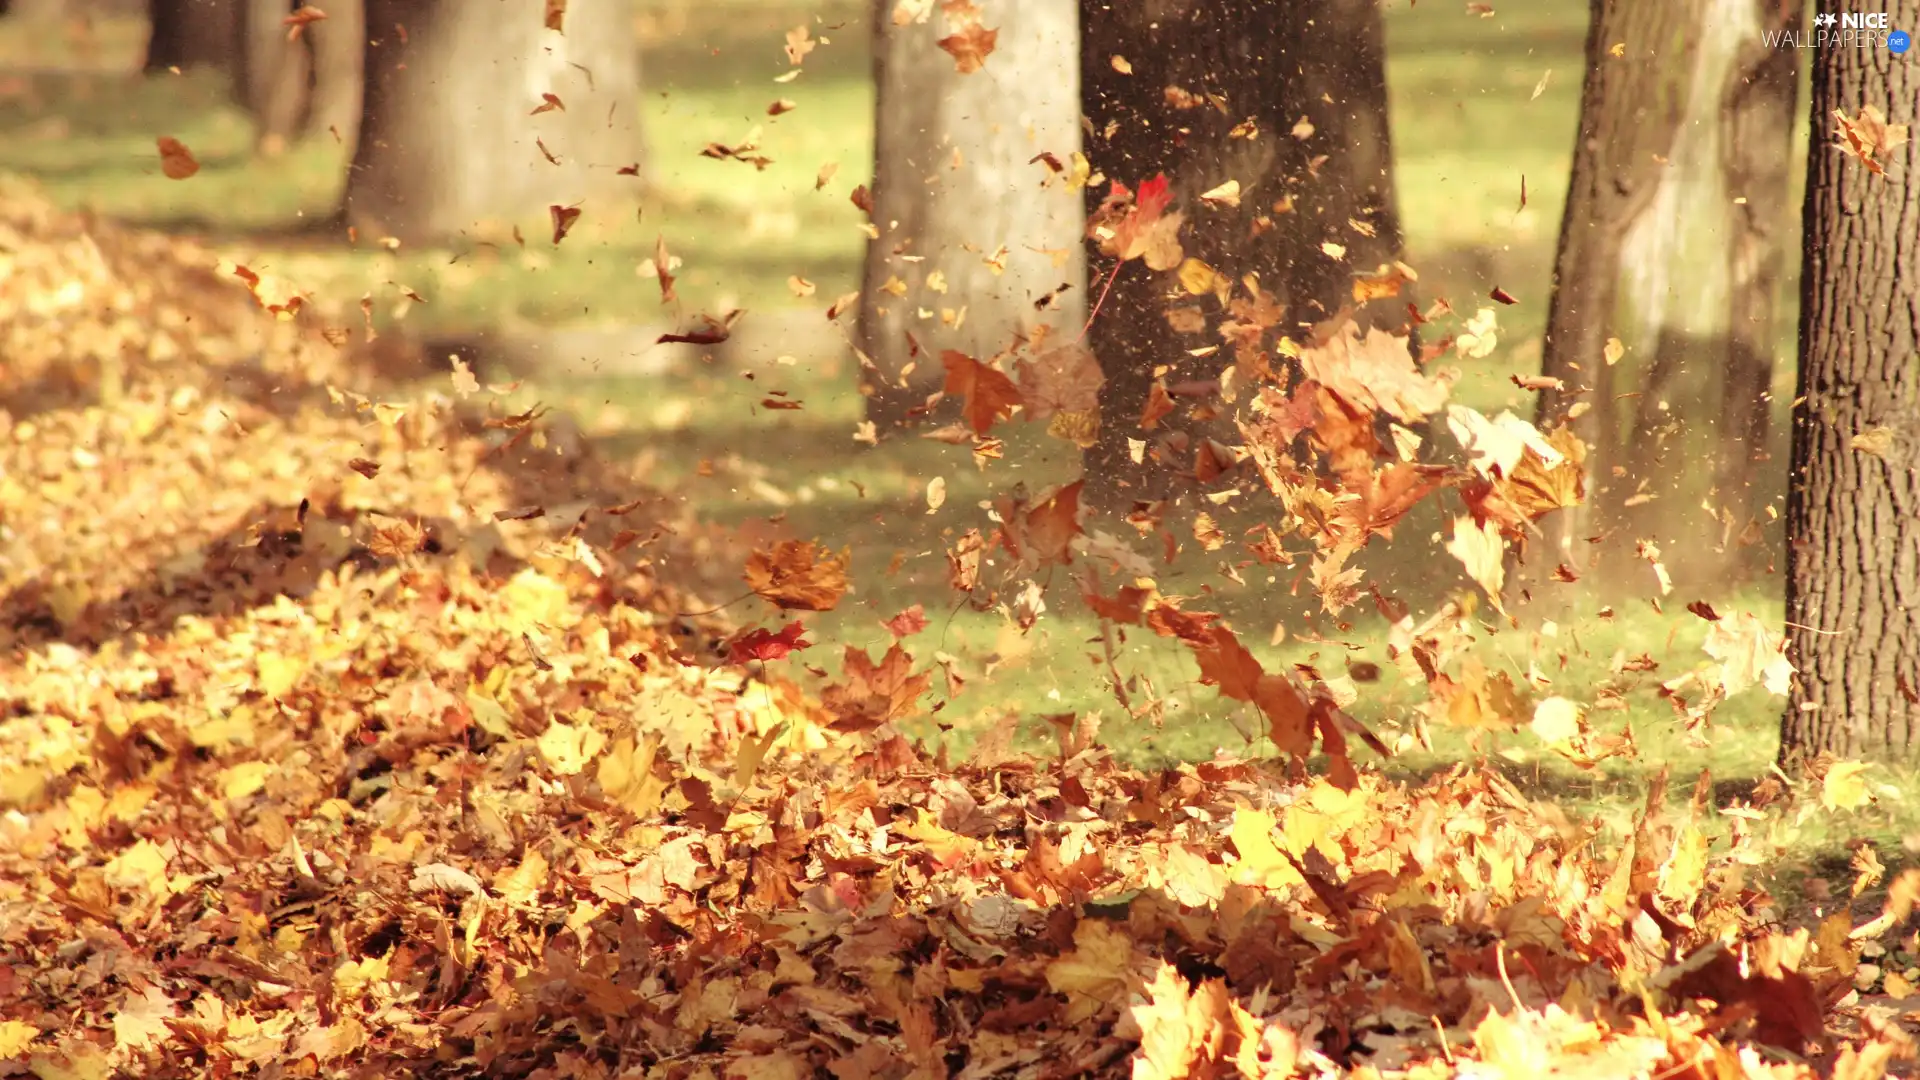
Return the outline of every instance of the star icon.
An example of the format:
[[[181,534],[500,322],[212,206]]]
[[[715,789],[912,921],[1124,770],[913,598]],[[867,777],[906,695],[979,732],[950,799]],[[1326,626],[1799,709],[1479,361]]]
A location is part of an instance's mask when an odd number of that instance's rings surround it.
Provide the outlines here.
[[[1831,13],[1818,13],[1815,17],[1815,22],[1816,26],[1834,26],[1837,22],[1837,16]]]

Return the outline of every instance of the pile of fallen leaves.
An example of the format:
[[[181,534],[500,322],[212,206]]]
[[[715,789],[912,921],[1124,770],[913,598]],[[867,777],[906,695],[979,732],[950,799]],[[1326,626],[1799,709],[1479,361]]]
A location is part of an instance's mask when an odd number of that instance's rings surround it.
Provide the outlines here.
[[[798,643],[787,631],[736,636],[727,663],[689,653],[653,555],[678,542],[647,496],[525,414],[496,415],[469,376],[441,394],[384,391],[362,349],[256,275],[179,242],[63,216],[16,192],[0,192],[0,591],[0,1075],[799,1077],[1316,1075],[1690,1077],[1877,1075],[1909,1045],[1894,1027],[1832,1025],[1851,995],[1862,943],[1899,929],[1920,890],[1920,872],[1895,879],[1884,915],[1858,928],[1845,912],[1788,933],[1752,884],[1754,807],[1710,828],[1709,784],[1679,813],[1656,790],[1632,834],[1621,838],[1532,802],[1490,772],[1463,768],[1413,789],[1347,766],[1337,783],[1269,763],[1222,759],[1148,774],[1117,766],[1088,723],[1060,723],[1057,756],[1014,757],[1010,725],[990,731],[964,763],[929,758],[897,732],[931,681],[904,646],[847,656],[845,680],[814,699],[760,668]],[[1211,682],[1269,708],[1282,689],[1224,633],[1124,591],[1118,599],[1192,644]],[[805,545],[755,556],[746,576],[756,592],[795,611],[832,604],[844,566]]]

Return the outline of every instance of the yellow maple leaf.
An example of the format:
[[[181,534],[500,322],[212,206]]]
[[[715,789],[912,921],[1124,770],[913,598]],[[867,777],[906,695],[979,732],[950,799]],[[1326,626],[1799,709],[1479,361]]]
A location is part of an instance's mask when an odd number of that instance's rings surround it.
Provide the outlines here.
[[[559,775],[573,775],[581,772],[606,745],[607,737],[587,722],[572,726],[555,718],[538,740],[538,747],[551,768]]]
[[[1240,881],[1273,889],[1304,883],[1304,879],[1272,840],[1277,820],[1271,812],[1242,807],[1235,811],[1229,836],[1239,857],[1239,870],[1237,877]]]
[[[1073,950],[1048,964],[1045,973],[1049,988],[1068,997],[1068,1007],[1063,1022],[1070,1025],[1083,1023],[1109,1010],[1116,1010],[1126,1005],[1139,961],[1133,937],[1102,919],[1081,919],[1075,929]]]
[[[1866,763],[1854,761],[1842,761],[1832,765],[1823,777],[1820,798],[1823,805],[1830,811],[1858,809],[1870,801],[1871,795],[1863,776],[1869,767]]]
[[[546,883],[549,870],[548,860],[537,849],[529,848],[518,865],[510,869],[503,869],[494,878],[495,888],[508,903],[525,906],[534,905]]]
[[[1504,582],[1506,545],[1498,527],[1490,521],[1477,527],[1470,516],[1456,517],[1453,526],[1453,537],[1445,549],[1461,562],[1470,576],[1484,589],[1497,610],[1504,612],[1500,592]]]

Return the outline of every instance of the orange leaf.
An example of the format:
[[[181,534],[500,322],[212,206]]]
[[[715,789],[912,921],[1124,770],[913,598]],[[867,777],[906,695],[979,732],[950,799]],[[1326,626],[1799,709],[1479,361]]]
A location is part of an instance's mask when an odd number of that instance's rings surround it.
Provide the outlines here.
[[[750,554],[745,567],[745,579],[754,593],[784,609],[795,610],[824,611],[833,609],[848,589],[847,573],[848,555],[844,550],[838,555],[807,541],[782,541],[770,550],[757,549]]]
[[[1085,480],[1077,480],[1053,491],[1037,505],[1031,506],[1020,496],[999,500],[996,505],[1002,521],[1000,533],[1002,544],[1013,557],[1030,565],[1072,564],[1071,541],[1081,534],[1079,497]]]
[[[180,140],[163,136],[156,139],[161,159],[163,174],[170,179],[180,180],[188,178],[196,174],[200,167],[190,150]]]
[[[833,728],[846,731],[865,731],[889,722],[910,717],[919,711],[918,699],[931,687],[930,672],[912,673],[912,658],[895,642],[877,665],[862,648],[848,647],[844,658],[844,682],[825,688],[820,702],[834,715]]]
[[[963,397],[963,415],[976,435],[985,435],[996,420],[1009,418],[1015,408],[1024,403],[1019,391],[1007,375],[956,350],[947,350],[941,355],[946,372],[945,395]]]
[[[989,29],[976,22],[972,22],[937,42],[938,46],[953,56],[958,74],[972,74],[982,69],[985,58],[993,52],[997,43],[997,29]]]

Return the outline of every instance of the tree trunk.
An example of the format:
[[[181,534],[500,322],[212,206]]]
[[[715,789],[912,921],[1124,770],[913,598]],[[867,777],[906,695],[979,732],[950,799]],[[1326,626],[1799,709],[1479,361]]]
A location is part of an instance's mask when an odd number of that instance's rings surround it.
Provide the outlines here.
[[[1078,57],[1077,0],[998,0],[983,6],[984,23],[998,30],[996,47],[979,70],[965,75],[935,44],[946,32],[940,16],[896,26],[893,0],[875,0],[873,35],[877,106],[872,221],[880,232],[866,253],[857,342],[875,368],[867,372],[868,415],[882,430],[900,424],[942,384],[941,350],[955,349],[984,359],[1043,325],[1069,337],[1079,332],[1085,309],[1082,205],[1067,181],[1033,159],[1042,152],[1065,164],[1080,147],[1080,99],[1071,73]]]
[[[239,16],[236,0],[149,0],[149,15],[151,28],[144,65],[145,73],[157,75],[175,67],[184,70],[204,66],[228,69],[233,68]]]
[[[1719,432],[1721,452],[1717,473],[1720,511],[1733,538],[1757,525],[1759,462],[1766,460],[1771,433],[1772,385],[1778,324],[1776,312],[1785,265],[1785,235],[1790,186],[1789,166],[1797,83],[1798,49],[1767,47],[1758,33],[1736,37],[1741,44],[1723,99],[1721,115],[1722,168],[1727,192],[1733,199],[1729,242],[1729,344],[1720,405]],[[1801,5],[1780,6],[1776,0],[1745,0],[1754,10],[1753,23],[1771,30],[1796,30],[1805,22]],[[1730,536],[1729,570],[1749,569],[1768,544],[1741,545]]]
[[[1603,358],[1605,342],[1614,329],[1624,241],[1633,223],[1651,204],[1685,113],[1704,26],[1705,0],[1592,0],[1586,54],[1588,63],[1570,181],[1558,244],[1541,373],[1562,381],[1564,389],[1542,391],[1536,418],[1542,427],[1565,422],[1590,448],[1588,498],[1597,503],[1610,499],[1609,466],[1619,461],[1619,418],[1614,406],[1611,370]],[[1576,507],[1546,518],[1547,566],[1557,559],[1578,566],[1586,562],[1579,538],[1601,523]],[[1580,416],[1569,416],[1576,403],[1588,406]]]
[[[1920,71],[1887,49],[1831,45],[1813,50],[1812,139],[1803,221],[1798,407],[1794,410],[1786,519],[1788,653],[1798,668],[1782,723],[1781,759],[1789,763],[1825,751],[1845,757],[1911,758],[1920,743],[1920,485],[1920,273],[1920,246],[1913,241],[1920,212],[1920,144],[1910,141],[1888,154],[1886,177],[1874,176],[1856,159],[1837,150],[1836,110],[1857,119],[1865,108],[1884,109],[1890,124],[1915,125]],[[1893,27],[1920,27],[1920,0],[1890,4]]]
[[[237,86],[241,103],[254,118],[256,145],[260,152],[271,157],[283,151],[300,132],[308,107],[311,60],[304,38],[290,42],[285,21],[295,8],[291,0],[236,0],[239,5],[240,61]]]
[[[368,29],[363,0],[328,0],[325,10],[329,18],[308,25],[303,33],[311,59],[312,79],[310,102],[305,128],[308,137],[333,139],[351,155],[354,148],[361,118],[364,80],[363,63]]]
[[[1082,98],[1095,170],[1133,189],[1164,172],[1187,221],[1182,237],[1185,253],[1218,271],[1244,296],[1243,276],[1257,274],[1261,288],[1286,306],[1278,332],[1300,339],[1305,329],[1352,304],[1352,275],[1400,257],[1401,242],[1388,135],[1383,26],[1375,0],[1335,0],[1309,5],[1270,0],[1169,0],[1154,4],[1082,0]],[[1177,334],[1169,324],[1169,279],[1132,263],[1121,269],[1092,324],[1090,343],[1106,374],[1097,444],[1086,454],[1084,499],[1106,505],[1165,497],[1192,484],[1194,419],[1182,409],[1145,432],[1139,423],[1156,381],[1205,383],[1234,362],[1230,348],[1198,359],[1189,351],[1221,343],[1219,328],[1229,316],[1210,296],[1176,302],[1205,312],[1203,333]],[[1240,184],[1239,205],[1201,204],[1197,197],[1231,179]],[[1396,299],[1370,314],[1388,329],[1405,324],[1404,303]],[[1133,465],[1128,439],[1156,441],[1145,468]],[[1101,257],[1092,262],[1095,298],[1113,264]],[[1088,206],[1097,208],[1107,193],[1105,184],[1088,187]]]
[[[564,34],[544,29],[541,5],[501,0],[468,0],[456,6],[425,0],[368,0],[363,118],[344,197],[347,219],[363,233],[427,245],[464,233],[498,235],[517,223],[531,239],[550,235],[549,206],[578,207],[588,216],[604,210],[604,200],[632,196],[637,182],[617,172],[641,159],[638,49],[627,0],[575,0],[567,6]],[[548,92],[565,106],[532,116]],[[721,161],[713,168],[750,167]]]

